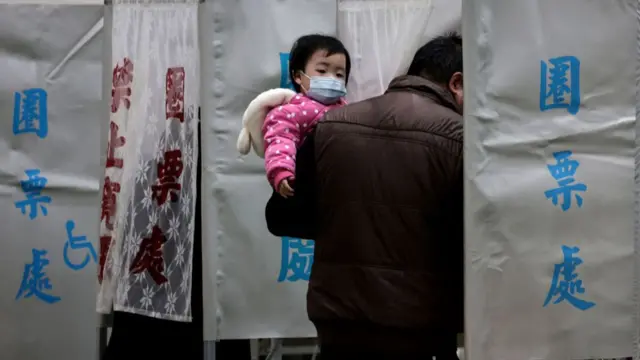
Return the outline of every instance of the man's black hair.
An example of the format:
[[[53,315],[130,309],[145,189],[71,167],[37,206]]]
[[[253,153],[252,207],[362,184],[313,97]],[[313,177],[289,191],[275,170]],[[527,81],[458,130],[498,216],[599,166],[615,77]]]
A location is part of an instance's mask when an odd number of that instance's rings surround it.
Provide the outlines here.
[[[293,45],[290,52],[289,65],[289,77],[297,93],[301,91],[300,85],[295,82],[295,76],[300,72],[304,72],[308,62],[314,53],[319,50],[325,50],[328,56],[336,54],[342,54],[346,57],[345,80],[345,85],[348,80],[351,67],[350,55],[340,40],[332,36],[317,34],[303,36],[297,39]]]
[[[420,76],[441,84],[448,84],[454,73],[463,71],[462,40],[461,36],[456,33],[451,33],[434,38],[419,49],[416,53],[407,73],[409,75]]]

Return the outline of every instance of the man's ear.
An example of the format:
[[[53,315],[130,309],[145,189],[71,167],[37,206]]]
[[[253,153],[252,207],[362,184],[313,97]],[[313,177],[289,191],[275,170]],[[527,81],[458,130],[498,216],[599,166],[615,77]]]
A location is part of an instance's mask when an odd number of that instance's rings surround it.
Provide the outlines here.
[[[449,90],[453,93],[458,94],[458,93],[462,93],[463,89],[463,74],[460,72],[455,72],[450,79],[448,86]]]
[[[460,72],[455,72],[449,81],[448,88],[450,92],[453,96],[456,103],[460,108],[460,112],[463,105],[464,100],[463,81],[463,74]]]

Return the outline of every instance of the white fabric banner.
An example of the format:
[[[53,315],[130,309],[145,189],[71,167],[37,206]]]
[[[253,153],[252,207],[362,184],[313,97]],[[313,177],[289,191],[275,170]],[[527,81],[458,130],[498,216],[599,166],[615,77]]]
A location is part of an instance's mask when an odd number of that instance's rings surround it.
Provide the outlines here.
[[[312,33],[336,34],[336,0],[301,0],[284,2],[279,0],[215,1],[204,4],[202,17],[204,86],[203,117],[207,122],[202,124],[203,154],[203,179],[202,183],[205,316],[205,339],[306,337],[315,335],[315,330],[307,318],[305,297],[313,250],[313,242],[296,239],[278,239],[270,235],[266,228],[264,210],[271,191],[265,175],[263,160],[252,154],[241,158],[236,148],[236,140],[242,126],[242,115],[250,101],[260,93],[271,88],[290,86],[287,81],[288,53],[294,41],[300,36]],[[207,301],[215,298],[219,302],[217,306]]]
[[[96,357],[95,271],[98,258],[97,240],[100,163],[100,144],[102,51],[102,23],[103,6],[0,5],[0,124],[0,215],[2,232],[0,258],[0,359],[91,359]]]
[[[425,41],[425,36],[434,8],[434,0],[338,0],[338,36],[349,50],[352,58],[352,71],[348,86],[348,100],[352,102],[362,100],[383,94],[391,81],[397,74],[405,73],[416,51]]]
[[[637,0],[598,1],[594,0],[540,1],[474,0],[465,2],[463,10],[465,95],[466,237],[466,358],[474,360],[555,359],[591,359],[631,356],[636,327],[633,286],[637,280],[634,274],[634,152],[637,50]]]
[[[136,4],[132,0],[115,1],[113,8],[111,115],[101,209],[101,266],[99,272],[101,283],[97,309],[104,313],[115,310],[180,321],[191,321],[191,279],[196,187],[197,153],[197,115],[199,99],[199,54],[197,24],[198,5],[196,0],[173,4]]]

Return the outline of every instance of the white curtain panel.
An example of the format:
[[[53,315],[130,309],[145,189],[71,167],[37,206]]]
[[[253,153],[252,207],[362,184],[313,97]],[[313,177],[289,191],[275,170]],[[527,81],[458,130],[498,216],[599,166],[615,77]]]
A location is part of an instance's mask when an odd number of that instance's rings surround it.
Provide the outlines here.
[[[99,269],[100,288],[97,303],[98,311],[104,313],[114,310],[179,321],[191,321],[192,254],[194,233],[198,137],[197,133],[199,92],[199,56],[197,22],[198,0],[166,1],[162,4],[117,0],[113,4],[112,66],[111,114],[101,212],[101,263]]]
[[[270,234],[265,223],[265,205],[272,193],[264,171],[264,160],[252,153],[241,157],[236,148],[236,139],[242,127],[242,116],[250,102],[262,92],[279,86],[288,73],[286,59],[293,43],[300,36],[314,33],[335,34],[337,7],[336,0],[245,0],[241,1],[211,0],[201,6],[202,64],[203,71],[202,176],[201,198],[203,217],[203,287],[205,307],[204,312],[204,340],[227,339],[308,337],[315,337],[315,329],[308,319],[305,299],[308,283],[306,276],[300,277],[280,276],[289,274],[298,258],[308,262],[310,256],[295,251],[287,238],[277,238]]]
[[[607,359],[637,356],[638,319],[634,317],[637,305],[638,263],[634,245],[634,168],[637,91],[638,39],[638,0],[595,1],[569,0],[510,1],[474,0],[464,2],[465,150],[465,284],[466,357],[475,360],[549,359]]]
[[[427,29],[434,7],[431,0],[338,0],[338,36],[350,52],[352,59],[352,69],[348,87],[348,101],[357,101],[380,95],[386,90],[389,83],[396,75],[405,72],[415,52],[424,42]]]
[[[95,279],[97,256],[98,201],[101,167],[97,160],[102,152],[98,146],[101,136],[100,127],[103,107],[101,86],[103,5],[83,6],[0,4],[0,124],[0,213],[2,233],[0,257],[0,294],[0,359],[92,359],[96,355]]]

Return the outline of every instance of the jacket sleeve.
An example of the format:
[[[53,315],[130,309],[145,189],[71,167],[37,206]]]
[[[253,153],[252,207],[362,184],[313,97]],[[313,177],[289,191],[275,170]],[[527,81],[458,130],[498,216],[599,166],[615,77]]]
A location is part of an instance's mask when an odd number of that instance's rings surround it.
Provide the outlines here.
[[[307,239],[316,239],[316,169],[314,145],[316,139],[312,131],[305,139],[298,151],[297,164],[295,175],[296,179],[294,197],[284,198],[274,191],[266,206],[265,212],[267,227],[274,236],[286,236]]]
[[[297,122],[296,116],[300,116],[300,110],[297,105],[289,104],[276,107],[268,113],[263,126],[263,131],[265,143],[265,166],[268,180],[274,189],[278,189],[281,181],[285,179],[295,177],[295,169],[296,149],[300,141],[301,132]]]

